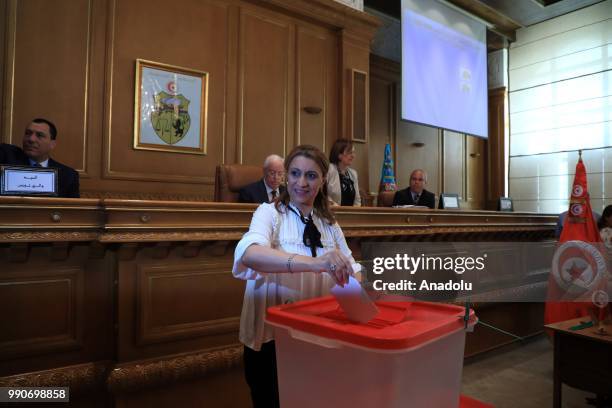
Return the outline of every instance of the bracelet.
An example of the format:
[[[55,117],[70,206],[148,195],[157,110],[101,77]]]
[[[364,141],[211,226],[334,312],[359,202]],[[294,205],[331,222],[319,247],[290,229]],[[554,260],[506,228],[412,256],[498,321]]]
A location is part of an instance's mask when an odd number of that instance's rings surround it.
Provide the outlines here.
[[[293,273],[291,266],[291,264],[295,256],[297,256],[297,254],[293,254],[291,255],[290,255],[287,261],[287,269],[289,273]]]

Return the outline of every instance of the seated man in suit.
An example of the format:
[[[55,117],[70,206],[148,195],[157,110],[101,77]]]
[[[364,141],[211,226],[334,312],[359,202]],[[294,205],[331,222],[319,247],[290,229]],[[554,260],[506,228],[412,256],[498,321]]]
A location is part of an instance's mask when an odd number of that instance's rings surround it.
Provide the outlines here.
[[[393,206],[402,205],[412,205],[425,206],[431,208],[435,208],[435,195],[432,193],[424,189],[424,187],[427,183],[427,175],[423,169],[416,169],[411,173],[410,180],[410,186],[407,188],[396,192],[393,201]]]
[[[50,153],[55,147],[57,134],[57,130],[54,124],[46,119],[36,118],[26,127],[22,141],[22,149],[11,145],[4,145],[0,146],[0,164],[19,165],[38,167],[48,167],[58,169],[58,197],[78,198],[80,196],[79,189],[79,175],[75,170],[56,161],[49,157]]]
[[[243,187],[239,192],[239,202],[246,203],[267,203],[273,201],[285,188],[281,185],[285,175],[284,162],[283,158],[277,155],[270,155],[265,159],[263,167],[264,172],[264,176],[261,180]]]

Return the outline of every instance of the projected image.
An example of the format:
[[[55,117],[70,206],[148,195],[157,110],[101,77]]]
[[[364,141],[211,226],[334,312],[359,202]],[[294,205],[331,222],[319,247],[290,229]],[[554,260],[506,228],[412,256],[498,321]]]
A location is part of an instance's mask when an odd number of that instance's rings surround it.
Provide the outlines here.
[[[487,137],[487,72],[486,49],[486,26],[434,0],[402,0],[402,119],[481,137]]]

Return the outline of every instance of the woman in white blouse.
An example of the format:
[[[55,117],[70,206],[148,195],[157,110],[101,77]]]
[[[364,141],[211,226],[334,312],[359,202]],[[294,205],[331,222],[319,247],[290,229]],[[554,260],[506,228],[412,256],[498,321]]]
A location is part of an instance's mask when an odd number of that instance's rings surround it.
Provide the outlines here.
[[[341,138],[336,140],[330,151],[329,159],[330,163],[329,173],[327,178],[328,186],[328,194],[333,203],[337,205],[348,206],[361,206],[361,201],[357,171],[350,167],[355,157],[354,149],[351,141]]]
[[[253,216],[249,230],[239,242],[235,250],[233,271],[234,277],[247,280],[241,317],[240,340],[245,346],[244,353],[245,376],[250,388],[254,407],[279,407],[276,371],[276,361],[272,328],[264,322],[267,307],[324,295],[336,284],[344,285],[353,272],[352,265],[354,261],[343,234],[330,210],[325,185],[329,165],[323,153],[314,146],[302,145],[295,148],[284,161],[287,177],[287,188],[275,202],[260,205]]]

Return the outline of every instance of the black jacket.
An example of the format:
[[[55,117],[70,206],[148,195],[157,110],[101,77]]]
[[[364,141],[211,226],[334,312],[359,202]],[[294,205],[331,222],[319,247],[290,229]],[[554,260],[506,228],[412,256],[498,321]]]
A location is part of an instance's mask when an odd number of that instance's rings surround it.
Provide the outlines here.
[[[56,161],[50,158],[47,166],[53,168],[58,168],[58,197],[75,198],[80,198],[79,173],[70,167]]]
[[[61,163],[49,158],[48,167],[58,169],[58,197],[73,198],[80,198],[79,185],[79,174],[73,169]],[[8,144],[0,144],[0,164],[29,166],[30,164],[28,157],[19,147]]]
[[[263,179],[248,185],[242,188],[239,192],[239,202],[244,203],[268,203],[269,199],[265,184]],[[279,188],[279,193],[283,192],[286,189],[281,185]]]
[[[424,189],[419,197],[418,201],[415,203],[413,200],[411,192],[409,186],[407,188],[396,192],[394,196],[393,205],[412,205],[425,206],[434,209],[435,207],[435,195],[432,193]]]

